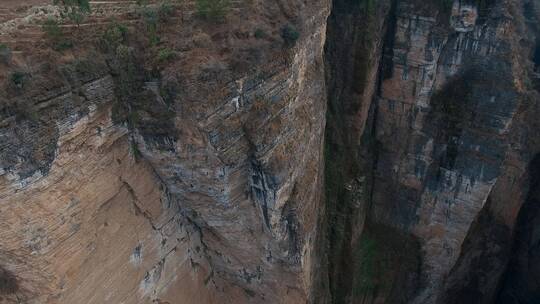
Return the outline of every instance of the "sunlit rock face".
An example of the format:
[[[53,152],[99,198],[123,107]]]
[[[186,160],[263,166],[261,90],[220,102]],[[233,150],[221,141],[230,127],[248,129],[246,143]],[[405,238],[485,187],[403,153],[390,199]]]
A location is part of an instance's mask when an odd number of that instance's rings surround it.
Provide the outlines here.
[[[130,22],[142,10],[160,9],[158,0],[143,8],[131,2],[91,2],[94,11],[80,29],[70,25],[64,28],[98,35],[98,46],[90,44],[87,48],[111,48],[99,44],[104,27],[97,25],[107,17],[126,23],[128,37],[112,59],[109,54],[78,54],[78,48],[72,51],[77,59],[66,64],[61,51],[49,54],[59,67],[47,66],[50,82],[38,67],[28,83],[4,89],[0,120],[0,303],[284,303],[304,303],[312,299],[313,268],[320,268],[315,248],[322,211],[322,152],[326,102],[323,57],[329,2],[318,0],[307,5],[299,1],[233,3],[225,19],[215,24],[197,15],[195,3],[174,3],[168,23],[160,25],[161,48],[170,47],[176,55],[165,64],[147,58],[154,50],[137,36],[149,35]],[[15,15],[6,23],[19,25],[20,31],[7,26],[1,37],[13,51],[13,61],[5,65],[9,70],[39,51],[28,47],[22,35],[44,39],[42,33],[29,33],[25,26],[58,14],[48,6],[37,14],[35,7],[20,7],[11,2],[6,10]],[[43,57],[27,63],[44,67]],[[158,73],[146,66],[157,63]],[[91,64],[80,71],[85,59]],[[263,34],[253,36],[258,27]],[[8,73],[1,80],[10,81]]]

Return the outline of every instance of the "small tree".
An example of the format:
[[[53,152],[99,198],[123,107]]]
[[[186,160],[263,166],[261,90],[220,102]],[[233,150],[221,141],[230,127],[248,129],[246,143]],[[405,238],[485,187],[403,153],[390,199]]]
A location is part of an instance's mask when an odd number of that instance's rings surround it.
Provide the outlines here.
[[[287,47],[293,47],[300,36],[300,35],[296,28],[291,25],[287,25],[281,28],[281,37],[283,38],[284,42]]]
[[[62,17],[66,17],[74,22],[79,26],[83,22],[87,15],[91,13],[91,9],[90,5],[89,0],[53,0],[54,5],[61,5],[63,9],[62,13]]]
[[[145,7],[142,11],[141,14],[143,18],[145,23],[146,29],[151,45],[155,45],[159,43],[160,39],[158,34],[158,30],[160,19],[159,13],[157,9]]]
[[[42,27],[43,30],[48,39],[53,43],[53,48],[58,51],[61,51],[72,47],[73,43],[69,40],[64,37],[63,32],[58,23],[55,19],[49,18],[44,23]]]
[[[11,61],[12,53],[10,48],[5,44],[0,44],[0,61],[1,61],[6,64],[7,64]]]
[[[12,86],[17,89],[22,89],[24,86],[27,80],[27,74],[21,71],[15,71],[10,74],[9,78]]]
[[[63,37],[63,33],[58,23],[55,19],[51,18],[48,18],[44,23],[42,27],[42,29],[50,40],[57,40]]]
[[[174,15],[175,11],[175,6],[168,0],[164,0],[158,5],[147,5],[146,1],[137,2],[140,7],[138,10],[138,14],[144,22],[145,29],[144,29],[147,36],[151,45],[153,46],[158,45],[161,39],[159,35],[162,25],[168,21],[170,17]]]
[[[157,57],[158,62],[165,62],[169,60],[170,60],[176,56],[176,53],[172,50],[168,48],[164,48],[160,50],[159,51]]]
[[[115,51],[118,46],[125,41],[128,33],[128,28],[124,25],[119,23],[113,22],[115,23],[110,24],[107,28],[103,33],[100,40],[100,47],[103,51],[107,52],[111,52]]]
[[[267,35],[265,31],[263,29],[259,28],[257,29],[256,29],[254,33],[254,37],[257,39],[263,39],[267,37]]]
[[[215,20],[213,21],[221,20],[225,17],[230,7],[230,0],[196,0],[196,6],[198,15],[206,19]]]

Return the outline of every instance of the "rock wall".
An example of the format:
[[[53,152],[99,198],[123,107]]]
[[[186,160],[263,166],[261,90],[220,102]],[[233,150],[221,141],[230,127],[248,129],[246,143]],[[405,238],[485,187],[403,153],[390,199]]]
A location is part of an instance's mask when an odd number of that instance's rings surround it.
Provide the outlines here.
[[[25,6],[10,0],[0,16],[1,67],[0,134],[0,303],[508,303],[538,300],[535,268],[526,267],[538,261],[536,227],[538,131],[539,4],[533,0],[443,1],[389,0],[233,1],[223,19],[210,20],[198,14],[196,1],[139,5],[129,1],[91,2],[95,9],[81,26],[61,21],[62,39],[43,33],[39,26],[48,17],[60,18],[59,7],[35,0]]]
[[[356,282],[347,286],[341,283],[331,289],[335,301],[341,303],[491,303],[498,292],[499,282],[509,259],[516,217],[526,197],[528,163],[538,150],[535,137],[522,134],[536,129],[536,123],[526,117],[537,115],[534,54],[538,3],[526,1],[465,1],[441,2],[395,1],[387,12],[385,20],[374,18],[385,25],[374,36],[383,35],[384,44],[372,45],[382,53],[380,65],[367,69],[367,74],[377,72],[380,79],[372,96],[351,95],[336,102],[329,95],[329,108],[333,103],[344,107],[357,103],[356,109],[371,109],[367,118],[363,111],[347,111],[360,126],[367,124],[362,134],[364,142],[344,141],[336,145],[333,139],[351,132],[351,127],[342,127],[337,136],[328,136],[327,154],[338,154],[349,149],[347,162],[361,164],[356,173],[356,183],[368,185],[364,201],[356,199],[354,183],[346,180],[339,185],[327,180],[327,189],[342,188],[327,192],[327,207],[332,208],[336,203],[332,195],[340,199],[333,221],[357,224],[337,233],[348,242],[346,249],[340,243],[330,241],[330,247],[338,252],[337,261],[353,271],[346,274],[332,273],[329,280]],[[329,22],[329,33],[334,30],[345,36],[347,31]],[[377,53],[371,49],[353,48],[350,52]],[[355,210],[355,206],[367,206],[356,215],[346,211]],[[355,65],[353,73],[365,73],[365,67]],[[328,120],[327,131],[335,132],[335,124]],[[348,1],[333,1],[339,5],[352,6]],[[336,234],[335,226],[330,225],[329,235]],[[327,162],[326,172],[332,174],[332,166]],[[357,81],[357,90],[365,85]],[[338,86],[330,83],[328,91]],[[327,52],[327,57],[334,57],[333,52]],[[371,1],[363,1],[366,8]],[[397,290],[402,297],[394,296]]]
[[[325,94],[323,53],[328,2],[316,1],[307,5],[299,1],[279,1],[271,3],[257,1],[253,3],[234,3],[224,21],[213,23],[194,14],[194,3],[177,4],[167,24],[160,24],[161,45],[173,48],[177,55],[165,65],[157,62],[158,73],[148,67],[155,48],[135,32],[145,29],[137,24],[127,30],[121,45],[105,44],[103,54],[85,53],[79,49],[47,53],[58,67],[45,65],[36,46],[21,45],[21,32],[6,31],[2,36],[14,52],[14,59],[6,64],[2,79],[7,83],[2,95],[0,125],[0,235],[0,299],[1,303],[300,303],[308,301],[318,266],[315,245],[321,208],[323,134],[325,121]],[[63,26],[64,31],[72,30],[77,42],[85,46],[87,36],[103,33],[101,12],[114,11],[128,26],[139,9],[160,8],[151,4],[146,8],[128,4],[117,10],[98,6],[85,27]],[[31,67],[32,72],[21,86],[13,86],[10,72],[23,62]],[[281,37],[286,25],[300,37],[285,42]],[[264,37],[253,37],[259,27]],[[34,54],[26,58],[17,57],[21,54]]]

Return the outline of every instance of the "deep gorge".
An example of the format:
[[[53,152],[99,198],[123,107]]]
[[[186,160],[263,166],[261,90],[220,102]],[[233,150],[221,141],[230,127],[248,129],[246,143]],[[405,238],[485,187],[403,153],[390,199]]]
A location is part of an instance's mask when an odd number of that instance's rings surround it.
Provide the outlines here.
[[[59,304],[147,303],[156,304],[197,303],[410,303],[414,304],[503,303],[539,303],[540,287],[537,283],[538,261],[540,117],[538,75],[540,3],[536,0],[389,0],[117,1],[90,1],[87,14],[76,20],[66,19],[60,4],[46,0],[8,1],[0,7],[0,303]]]

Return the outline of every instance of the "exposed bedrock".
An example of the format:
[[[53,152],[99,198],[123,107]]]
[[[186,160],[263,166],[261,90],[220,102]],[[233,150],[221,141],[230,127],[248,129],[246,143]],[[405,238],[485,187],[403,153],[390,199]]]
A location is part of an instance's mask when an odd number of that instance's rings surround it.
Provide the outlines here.
[[[24,88],[6,88],[0,111],[0,303],[303,303],[311,300],[311,285],[319,267],[315,246],[321,209],[323,136],[325,120],[325,95],[323,52],[329,8],[327,1],[313,1],[308,5],[300,1],[234,3],[227,20],[214,24],[185,13],[180,3],[171,21],[161,30],[169,46],[175,48],[176,56],[160,73],[148,69],[150,50],[139,49],[141,42],[130,36],[115,49],[105,44],[105,54],[91,54],[70,65],[59,64],[61,72],[40,62],[33,69],[34,74]],[[299,36],[293,42],[284,40],[284,28]],[[265,36],[254,38],[255,26],[260,27]]]
[[[502,279],[509,260],[515,260],[521,249],[516,248],[516,238],[528,238],[532,247],[531,226],[516,230],[516,218],[527,197],[529,162],[538,151],[537,124],[533,118],[538,115],[535,54],[537,27],[538,3],[527,1],[376,1],[336,1],[329,19],[326,47],[328,104],[326,135],[326,205],[328,210],[329,280],[333,300],[338,303],[493,303],[504,281],[510,278],[531,278],[513,261]],[[526,294],[534,299],[534,282]]]

